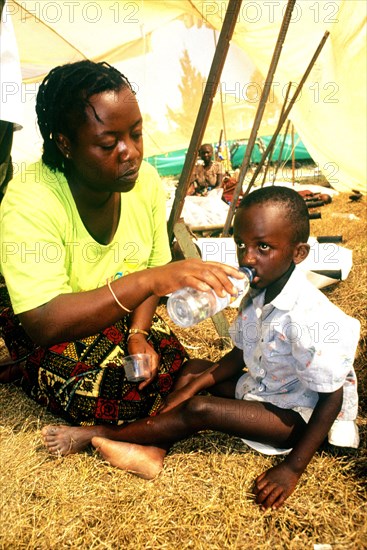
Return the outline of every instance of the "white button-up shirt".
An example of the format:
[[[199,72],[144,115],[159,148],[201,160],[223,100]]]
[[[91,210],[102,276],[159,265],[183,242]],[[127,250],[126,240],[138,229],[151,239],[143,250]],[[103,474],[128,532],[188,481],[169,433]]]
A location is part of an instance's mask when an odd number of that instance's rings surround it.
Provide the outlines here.
[[[265,291],[250,291],[242,300],[237,318],[230,330],[234,345],[243,350],[243,357],[248,371],[239,378],[236,390],[236,397],[246,399],[246,394],[259,397],[263,400],[281,408],[307,407],[313,409],[318,401],[318,392],[333,392],[343,386],[343,405],[337,420],[356,420],[358,404],[357,383],[353,362],[359,338],[360,325],[359,321],[347,315],[336,306],[319,290],[310,283],[302,271],[295,269],[282,291],[271,303],[264,305]]]

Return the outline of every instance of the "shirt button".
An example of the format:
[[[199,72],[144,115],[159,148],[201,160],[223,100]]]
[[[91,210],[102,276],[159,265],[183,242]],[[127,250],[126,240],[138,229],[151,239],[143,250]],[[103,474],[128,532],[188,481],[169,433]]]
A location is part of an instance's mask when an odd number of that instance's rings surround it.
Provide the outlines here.
[[[259,393],[260,392],[264,392],[266,388],[265,389],[265,385],[261,383],[258,388]]]
[[[265,376],[265,374],[266,374],[264,369],[262,367],[259,371],[259,373],[261,376]]]

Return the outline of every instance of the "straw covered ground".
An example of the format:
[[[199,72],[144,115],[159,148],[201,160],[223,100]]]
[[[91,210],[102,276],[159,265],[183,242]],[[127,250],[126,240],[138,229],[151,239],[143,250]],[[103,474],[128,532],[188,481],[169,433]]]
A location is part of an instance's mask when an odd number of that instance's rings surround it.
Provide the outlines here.
[[[212,432],[205,432],[174,446],[167,457],[163,473],[154,481],[145,481],[109,467],[93,450],[63,458],[55,458],[48,455],[41,444],[40,427],[56,420],[22,394],[13,384],[0,386],[1,410],[1,500],[0,544],[2,549],[50,549],[77,548],[100,549],[195,549],[285,549],[296,550],[311,549],[356,550],[367,548],[367,521],[365,473],[367,469],[367,395],[366,246],[366,197],[357,202],[350,201],[347,193],[334,197],[332,204],[322,207],[322,218],[311,222],[313,235],[343,235],[343,245],[353,250],[354,265],[348,279],[324,290],[331,300],[362,322],[362,335],[355,364],[359,379],[360,409],[358,420],[362,442],[358,451],[340,452],[327,448],[320,450],[313,459],[295,491],[283,508],[276,512],[261,512],[252,500],[251,489],[253,478],[278,460],[273,457],[265,457],[247,449],[239,439]],[[216,358],[221,356],[220,342],[211,321],[206,321],[193,330],[175,330],[193,356]],[[231,320],[236,311],[228,309],[226,313]],[[165,316],[165,305],[160,305],[160,313]]]

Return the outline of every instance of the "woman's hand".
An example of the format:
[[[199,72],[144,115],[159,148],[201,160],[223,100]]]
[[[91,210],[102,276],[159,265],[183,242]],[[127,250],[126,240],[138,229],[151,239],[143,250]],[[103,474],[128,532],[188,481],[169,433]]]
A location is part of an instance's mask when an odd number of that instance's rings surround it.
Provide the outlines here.
[[[139,384],[138,389],[140,390],[149,385],[157,375],[158,371],[159,361],[159,357],[158,355],[151,345],[147,342],[146,337],[142,334],[137,333],[133,335],[129,338],[128,345],[128,351],[130,355],[134,354],[141,353],[147,354],[151,356],[151,362],[152,372],[151,377],[143,381]]]
[[[264,472],[256,478],[255,483],[254,491],[256,503],[260,505],[262,510],[266,510],[267,508],[278,509],[292,493],[294,490],[300,477],[301,473],[296,473],[284,462],[271,468]]]
[[[237,290],[228,277],[230,276],[238,279],[242,279],[246,276],[236,268],[228,265],[215,262],[205,262],[196,258],[173,262],[169,264],[149,270],[149,280],[151,287],[151,292],[157,296],[163,296],[181,288],[188,286],[203,291],[214,290],[218,296],[224,297],[226,293],[237,295]]]

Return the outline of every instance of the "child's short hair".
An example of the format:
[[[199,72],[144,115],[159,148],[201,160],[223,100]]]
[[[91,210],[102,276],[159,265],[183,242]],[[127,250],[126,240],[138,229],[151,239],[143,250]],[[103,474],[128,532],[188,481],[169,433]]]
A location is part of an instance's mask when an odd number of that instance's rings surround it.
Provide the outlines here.
[[[239,209],[247,208],[253,205],[263,205],[270,203],[282,209],[286,220],[292,224],[294,229],[294,242],[307,242],[310,234],[309,214],[307,206],[304,200],[295,190],[282,186],[277,186],[264,187],[256,190],[244,196],[239,205]]]

